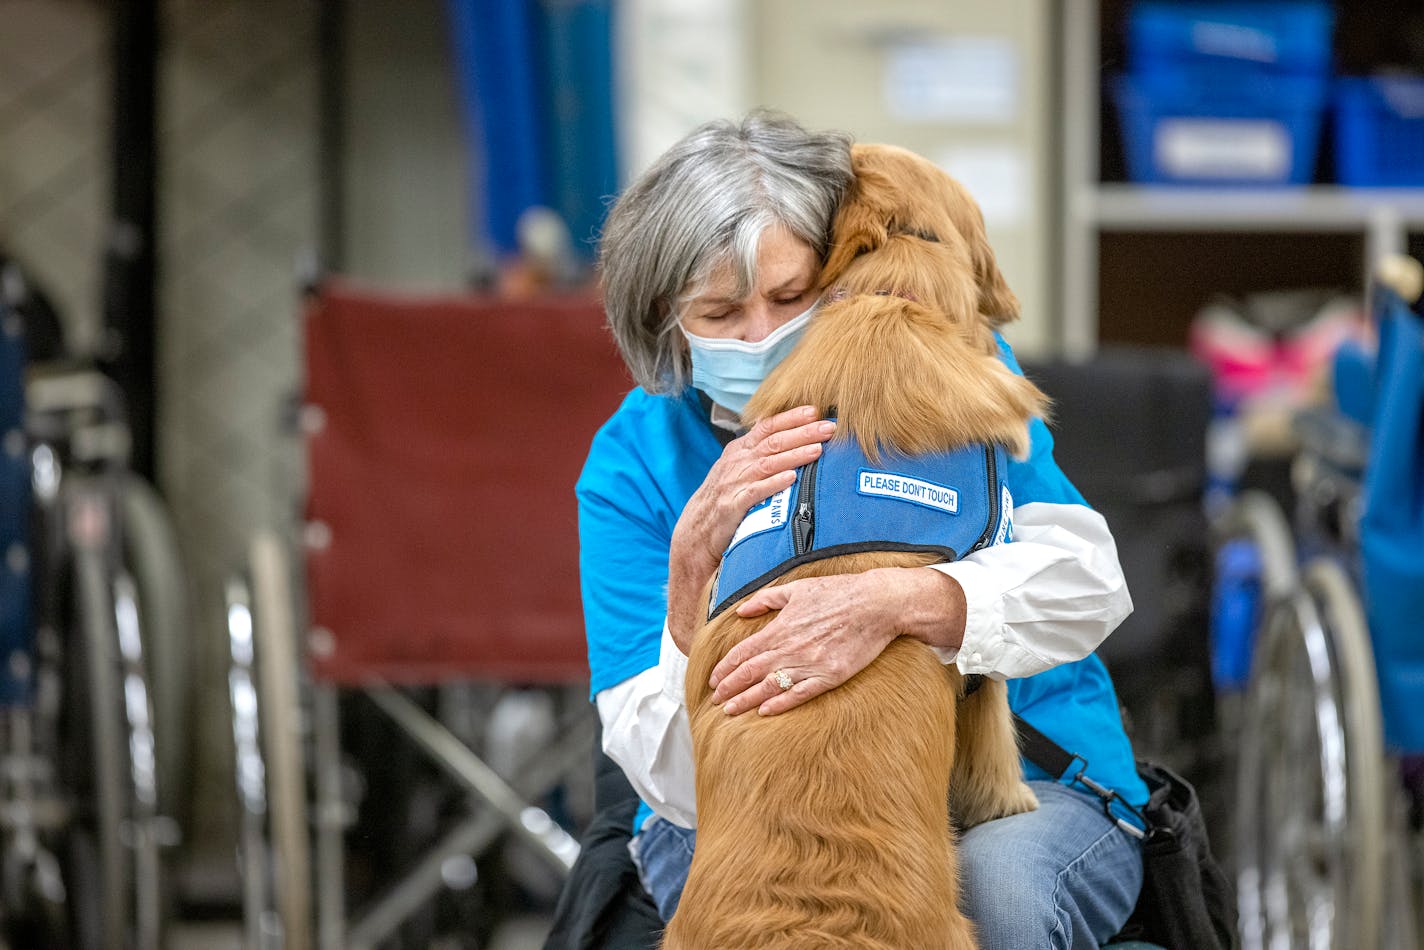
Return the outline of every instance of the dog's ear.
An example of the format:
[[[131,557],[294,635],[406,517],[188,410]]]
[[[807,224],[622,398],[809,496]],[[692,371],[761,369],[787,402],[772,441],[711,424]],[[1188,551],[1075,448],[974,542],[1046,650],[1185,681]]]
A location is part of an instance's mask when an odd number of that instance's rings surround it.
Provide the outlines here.
[[[988,239],[981,210],[966,188],[952,178],[954,195],[948,203],[950,214],[956,228],[969,245],[979,296],[977,309],[997,327],[1019,317],[1019,303],[1015,294],[1011,291],[998,267],[994,253]]]
[[[886,242],[899,200],[899,188],[889,176],[867,164],[858,152],[855,163],[856,176],[837,210],[832,227],[832,243],[820,279],[821,288],[832,286],[858,256],[881,246]]]

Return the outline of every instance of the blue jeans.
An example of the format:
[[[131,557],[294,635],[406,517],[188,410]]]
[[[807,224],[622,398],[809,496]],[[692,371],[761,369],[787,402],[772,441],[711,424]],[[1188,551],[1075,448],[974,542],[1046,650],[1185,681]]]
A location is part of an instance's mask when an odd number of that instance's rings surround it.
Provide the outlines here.
[[[1141,845],[1106,818],[1096,797],[1049,781],[1029,782],[1039,799],[1039,810],[978,825],[961,836],[958,847],[962,909],[976,923],[982,950],[1038,948],[1093,950],[1118,932],[1134,908],[1142,881]],[[665,922],[676,909],[688,873],[696,833],[655,817],[636,835],[630,847],[641,878]]]

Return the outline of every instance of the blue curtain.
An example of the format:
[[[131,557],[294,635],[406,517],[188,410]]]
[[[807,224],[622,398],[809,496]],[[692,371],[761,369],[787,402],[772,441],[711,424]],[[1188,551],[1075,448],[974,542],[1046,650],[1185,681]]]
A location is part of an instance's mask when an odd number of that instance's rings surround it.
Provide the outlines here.
[[[557,210],[568,224],[578,253],[588,258],[605,209],[605,199],[617,192],[617,175],[612,82],[612,0],[449,0],[450,21],[466,131],[473,196],[472,237],[478,249],[503,256],[516,250],[515,226],[521,212],[534,204]]]
[[[612,0],[542,0],[540,6],[543,43],[547,63],[545,95],[550,123],[550,152],[553,205],[569,226],[576,250],[590,258],[606,210],[607,200],[618,191],[618,173],[613,97],[612,30]]]

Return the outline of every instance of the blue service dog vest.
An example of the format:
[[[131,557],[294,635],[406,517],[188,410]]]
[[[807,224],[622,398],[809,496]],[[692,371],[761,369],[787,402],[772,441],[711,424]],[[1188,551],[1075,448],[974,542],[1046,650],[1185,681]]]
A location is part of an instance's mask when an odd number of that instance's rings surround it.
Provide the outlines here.
[[[839,555],[872,551],[935,553],[947,561],[1011,538],[1012,499],[1005,482],[1007,465],[1002,448],[980,443],[948,452],[916,456],[885,454],[879,463],[871,463],[855,440],[837,439],[827,444],[821,458],[797,470],[795,483],[749,510],[725,552],[709,603],[709,620],[748,594],[803,563]]]

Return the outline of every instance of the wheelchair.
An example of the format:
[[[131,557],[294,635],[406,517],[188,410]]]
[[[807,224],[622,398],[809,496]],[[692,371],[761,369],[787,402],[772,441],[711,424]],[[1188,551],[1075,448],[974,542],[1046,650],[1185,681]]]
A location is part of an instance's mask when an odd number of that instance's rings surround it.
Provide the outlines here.
[[[5,444],[0,466],[0,543],[5,553],[0,578],[0,649],[5,659],[0,677],[0,816],[0,945],[158,949],[162,944],[167,906],[164,850],[179,842],[175,771],[180,769],[184,718],[174,710],[187,680],[181,669],[186,632],[177,626],[184,604],[171,526],[157,494],[127,468],[128,436],[121,394],[111,379],[81,364],[27,362],[23,320],[29,292],[14,264],[6,261],[0,309],[0,426]],[[150,670],[156,654],[166,663],[161,701],[153,692]]]
[[[1217,649],[1245,654],[1232,662],[1250,673],[1228,725],[1236,741],[1234,824],[1230,835],[1244,948],[1412,948],[1420,946],[1421,870],[1417,801],[1411,803],[1401,776],[1400,760],[1424,751],[1418,713],[1420,698],[1411,645],[1424,641],[1419,612],[1385,602],[1400,594],[1418,605],[1418,589],[1407,590],[1406,576],[1424,562],[1419,553],[1371,560],[1370,549],[1386,507],[1395,541],[1412,530],[1424,546],[1424,525],[1416,496],[1400,490],[1412,479],[1424,478],[1424,430],[1419,427],[1424,391],[1418,385],[1421,318],[1408,305],[1419,296],[1419,264],[1395,262],[1371,287],[1372,313],[1381,330],[1380,353],[1362,377],[1336,358],[1337,406],[1298,414],[1294,426],[1300,448],[1290,467],[1296,510],[1292,519],[1269,493],[1248,490],[1220,515],[1215,527],[1222,546],[1251,554],[1248,633]],[[1349,412],[1348,380],[1368,377],[1375,404],[1370,411]],[[1383,562],[1393,574],[1382,588],[1378,574]]]
[[[236,785],[241,811],[239,851],[247,947],[275,948],[407,946],[468,938],[521,899],[516,889],[497,891],[501,875],[553,896],[580,851],[567,827],[585,819],[592,780],[587,753],[594,739],[577,574],[575,482],[591,437],[632,385],[603,326],[601,306],[583,297],[549,297],[518,303],[487,297],[400,296],[330,279],[312,285],[302,317],[305,381],[294,423],[306,462],[297,530],[260,529],[226,588]],[[508,715],[512,703],[543,711],[543,718]]]

